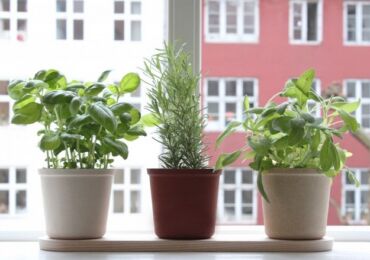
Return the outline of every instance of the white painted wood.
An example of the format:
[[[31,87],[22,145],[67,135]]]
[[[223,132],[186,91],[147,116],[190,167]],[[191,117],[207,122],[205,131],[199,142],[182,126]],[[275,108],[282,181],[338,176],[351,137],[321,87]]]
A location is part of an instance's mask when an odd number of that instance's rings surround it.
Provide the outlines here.
[[[333,245],[333,239],[326,237],[320,240],[275,240],[262,236],[234,235],[216,235],[214,238],[205,240],[164,240],[156,238],[154,235],[129,235],[116,237],[110,236],[102,239],[82,240],[57,240],[46,238],[41,238],[39,242],[40,249],[50,251],[75,252],[318,252],[331,250]]]

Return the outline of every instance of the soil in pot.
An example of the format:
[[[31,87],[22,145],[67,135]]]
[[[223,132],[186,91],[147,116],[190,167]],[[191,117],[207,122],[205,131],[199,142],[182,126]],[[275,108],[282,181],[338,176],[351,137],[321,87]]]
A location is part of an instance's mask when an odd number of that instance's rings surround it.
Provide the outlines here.
[[[47,235],[51,238],[60,239],[83,239],[100,238],[105,234],[112,183],[115,170],[74,169],[41,169],[39,172],[41,179]]]
[[[155,232],[159,238],[170,239],[206,239],[211,237],[214,233],[215,229],[217,205],[218,189],[219,179],[221,171],[213,171],[213,169],[148,169],[150,180],[153,209]]]
[[[313,169],[273,169],[268,172],[263,173],[263,181],[264,187],[270,201],[270,204],[263,199],[263,211],[265,230],[266,234],[271,238],[278,239],[320,239],[325,235],[327,222],[331,183],[331,179]]]

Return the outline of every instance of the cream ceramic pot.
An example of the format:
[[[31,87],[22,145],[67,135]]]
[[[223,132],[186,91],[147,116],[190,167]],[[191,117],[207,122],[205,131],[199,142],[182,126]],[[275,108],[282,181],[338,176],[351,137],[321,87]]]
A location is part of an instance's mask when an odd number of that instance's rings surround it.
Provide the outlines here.
[[[109,169],[105,170],[89,169],[40,169],[39,172],[41,179],[47,235],[51,238],[60,239],[81,239],[100,238],[105,234],[112,183],[115,170]]]
[[[313,169],[273,169],[262,174],[262,178],[264,187],[270,201],[270,204],[263,199],[263,211],[265,230],[266,234],[271,238],[280,239],[320,239],[325,235],[326,230],[331,183],[331,179]]]

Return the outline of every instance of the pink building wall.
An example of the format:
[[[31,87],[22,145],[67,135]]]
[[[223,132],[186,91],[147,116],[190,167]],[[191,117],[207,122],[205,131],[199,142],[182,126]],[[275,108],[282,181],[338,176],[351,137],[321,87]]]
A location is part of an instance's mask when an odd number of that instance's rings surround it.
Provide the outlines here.
[[[344,79],[354,78],[359,79],[370,79],[370,46],[344,46],[343,39],[343,0],[337,0],[323,1],[323,41],[317,45],[293,45],[289,43],[289,0],[272,1],[260,0],[260,35],[258,43],[206,43],[203,32],[202,55],[202,69],[204,77],[253,77],[258,79],[259,94],[258,101],[259,105],[264,105],[271,95],[281,90],[287,79],[298,75],[308,68],[314,68],[318,78],[321,82],[321,90],[333,83],[342,83]],[[357,140],[351,135],[347,135],[342,142],[343,146],[354,154],[348,161],[348,166],[353,167],[363,167],[370,168],[370,152]],[[227,145],[224,145],[216,152],[213,144],[219,133],[210,132],[205,136],[210,144],[210,153],[213,157],[212,161],[214,165],[218,153],[230,151],[241,146],[245,143],[245,135],[238,133],[227,140]],[[341,204],[341,178],[337,177],[333,183],[332,198]],[[329,224],[340,224],[335,209],[331,207],[329,215]],[[261,200],[259,198],[258,213],[258,224],[262,224]],[[247,164],[239,161],[234,166],[246,166]]]

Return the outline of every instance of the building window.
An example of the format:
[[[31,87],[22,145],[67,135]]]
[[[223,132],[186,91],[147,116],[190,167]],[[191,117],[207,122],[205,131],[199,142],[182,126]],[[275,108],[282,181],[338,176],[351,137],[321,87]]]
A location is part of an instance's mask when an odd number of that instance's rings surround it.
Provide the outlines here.
[[[113,10],[114,18],[114,41],[141,41],[142,37],[142,24],[141,20],[142,10],[142,5],[141,1],[133,0],[114,0]]]
[[[142,172],[141,168],[125,168],[116,173],[114,177],[113,192],[113,213],[118,214],[134,214],[141,213],[142,209],[142,197],[141,199],[142,191]]]
[[[3,215],[11,215],[24,214],[27,209],[27,170],[24,168],[6,168],[0,167],[0,217]]]
[[[321,42],[322,38],[322,23],[323,19],[322,4],[322,0],[290,0],[290,22],[289,26],[290,40],[291,43],[303,44],[312,43],[317,43]]]
[[[206,5],[205,26],[206,40],[210,42],[214,41],[217,42],[237,42],[241,41],[246,42],[258,42],[259,26],[259,0],[207,0]]]
[[[343,176],[343,181],[344,185],[343,194],[342,213],[349,222],[351,224],[367,224],[367,220],[369,215],[369,193],[370,179],[369,181],[370,173],[370,169],[352,169],[355,173],[356,177],[360,183],[360,187],[356,188],[355,186],[348,178],[344,173]]]
[[[244,96],[248,95],[250,102],[250,107],[257,107],[257,79],[233,78],[210,78],[205,80],[205,105],[208,116],[208,121],[207,130],[212,130],[221,131],[229,123],[234,120],[243,121],[243,104]]]
[[[345,86],[344,91],[349,101],[355,101],[361,99],[361,104],[358,110],[356,110],[355,115],[357,119],[360,123],[362,127],[368,130],[370,129],[370,80],[346,80],[345,82]]]
[[[28,0],[0,0],[0,39],[10,40],[25,41],[27,38],[28,4]]]
[[[0,80],[0,126],[4,126],[9,125],[10,115],[10,101],[7,92],[7,87],[10,81]]]
[[[345,1],[344,4],[344,35],[345,43],[350,44],[370,44],[370,1]]]
[[[56,40],[84,40],[84,0],[56,0]]]
[[[221,175],[220,183],[219,202],[219,223],[248,223],[252,224],[256,222],[257,214],[257,203],[256,178],[257,175],[251,170],[244,168],[229,168],[224,170],[223,175]]]

